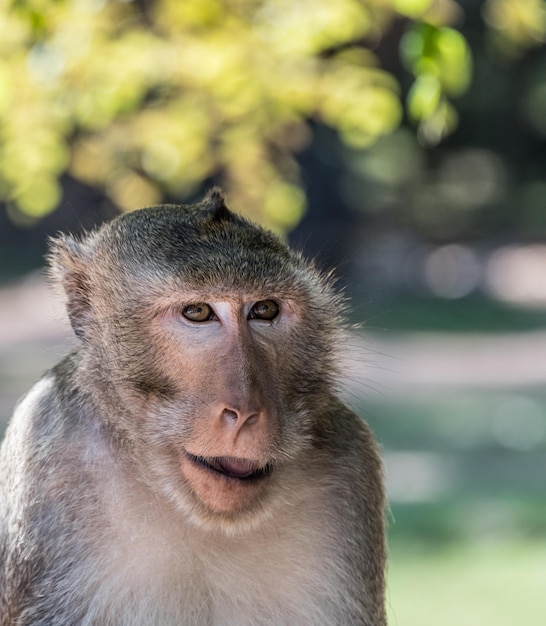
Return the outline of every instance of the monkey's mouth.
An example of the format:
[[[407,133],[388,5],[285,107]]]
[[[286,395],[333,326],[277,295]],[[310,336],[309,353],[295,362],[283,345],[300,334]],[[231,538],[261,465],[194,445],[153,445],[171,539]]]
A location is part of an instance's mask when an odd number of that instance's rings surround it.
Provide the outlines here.
[[[247,481],[253,481],[261,479],[269,475],[272,471],[272,465],[269,463],[262,467],[258,462],[246,459],[242,459],[235,457],[205,457],[197,456],[185,451],[185,455],[192,463],[206,469],[222,475],[228,478]]]

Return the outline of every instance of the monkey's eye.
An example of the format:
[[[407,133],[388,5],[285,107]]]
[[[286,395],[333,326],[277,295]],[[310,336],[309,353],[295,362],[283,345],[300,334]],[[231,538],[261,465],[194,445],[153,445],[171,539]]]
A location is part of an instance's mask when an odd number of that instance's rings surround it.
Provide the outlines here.
[[[264,300],[255,303],[252,307],[248,315],[248,319],[253,319],[272,320],[278,315],[279,311],[279,307],[277,303],[272,300]]]
[[[182,311],[182,315],[187,319],[194,322],[203,322],[215,319],[216,317],[212,308],[208,304],[204,303],[198,303],[186,306]]]

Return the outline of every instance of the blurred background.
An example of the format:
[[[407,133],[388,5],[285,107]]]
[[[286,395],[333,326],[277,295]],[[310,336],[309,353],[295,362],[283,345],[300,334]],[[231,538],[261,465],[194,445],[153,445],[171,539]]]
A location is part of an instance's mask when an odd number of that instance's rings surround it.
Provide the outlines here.
[[[61,304],[48,287],[43,267],[48,237],[61,230],[80,233],[123,211],[161,202],[192,202],[214,183],[224,186],[230,206],[274,230],[336,272],[352,301],[353,332],[346,358],[346,398],[371,425],[384,449],[390,504],[389,613],[393,626],[545,624],[543,593],[546,576],[546,64],[546,2],[540,0],[7,0],[0,4],[0,434],[19,396],[73,345]]]

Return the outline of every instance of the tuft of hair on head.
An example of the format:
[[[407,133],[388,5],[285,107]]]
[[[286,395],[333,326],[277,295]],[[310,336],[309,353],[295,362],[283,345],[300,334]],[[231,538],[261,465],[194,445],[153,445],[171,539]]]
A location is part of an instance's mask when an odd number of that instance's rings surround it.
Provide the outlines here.
[[[202,203],[203,210],[208,218],[214,221],[231,220],[232,214],[226,205],[224,191],[219,187],[215,186],[206,195]]]

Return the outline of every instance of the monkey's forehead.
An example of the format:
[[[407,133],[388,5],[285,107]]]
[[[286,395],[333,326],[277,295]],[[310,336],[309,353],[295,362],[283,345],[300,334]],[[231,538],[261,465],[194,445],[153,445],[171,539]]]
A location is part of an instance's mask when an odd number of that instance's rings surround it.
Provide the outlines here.
[[[217,256],[241,252],[259,254],[269,253],[287,258],[292,256],[286,245],[274,234],[225,209],[219,217],[196,206],[161,205],[161,206],[144,208],[125,215],[107,224],[97,232],[93,242],[107,252],[118,253],[122,258],[132,257],[155,256],[160,260],[175,262],[179,259],[190,259],[195,256]]]
[[[305,290],[309,283],[318,281],[318,274],[299,254],[289,249],[278,237],[241,217],[225,210],[220,218],[211,219],[210,214],[194,207],[172,206],[160,206],[140,210],[112,222],[98,232],[91,243],[96,257],[107,266],[103,271],[118,271],[127,279],[167,281],[184,289],[208,289],[220,292],[241,290],[259,293]]]
[[[234,282],[240,277],[248,281],[251,276],[257,283],[277,276],[286,278],[307,265],[298,254],[292,251],[275,235],[231,212],[224,211],[222,219],[211,219],[210,214],[191,207],[175,206],[163,206],[144,209],[123,216],[100,230],[92,242],[93,256],[107,259],[111,264],[126,268],[141,265],[192,280],[214,282],[219,280]]]
[[[300,267],[297,255],[292,258],[280,257],[271,253],[263,254],[259,251],[250,252],[244,249],[228,248],[222,250],[196,251],[174,255],[157,254],[140,256],[132,259],[127,264],[123,262],[117,267],[110,265],[109,270],[115,274],[117,269],[121,274],[123,288],[136,283],[136,291],[140,288],[155,291],[163,289],[171,291],[200,294],[206,293],[212,295],[239,294],[274,295],[297,298],[309,296],[309,292],[316,288],[317,282],[322,284],[323,280],[320,275],[304,264]]]

